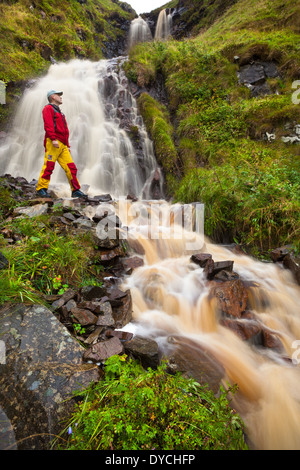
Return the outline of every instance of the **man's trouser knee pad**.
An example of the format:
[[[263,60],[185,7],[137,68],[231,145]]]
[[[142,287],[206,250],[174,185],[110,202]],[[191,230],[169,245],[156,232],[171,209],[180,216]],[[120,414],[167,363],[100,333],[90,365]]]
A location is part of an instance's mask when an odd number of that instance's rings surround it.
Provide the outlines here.
[[[46,150],[44,159],[44,163],[42,169],[36,189],[39,190],[43,188],[47,189],[49,185],[50,179],[54,169],[56,160],[64,170],[68,179],[72,191],[79,189],[80,185],[77,178],[77,168],[72,158],[67,146],[59,142],[59,148],[54,147],[51,140],[47,138],[46,145]]]

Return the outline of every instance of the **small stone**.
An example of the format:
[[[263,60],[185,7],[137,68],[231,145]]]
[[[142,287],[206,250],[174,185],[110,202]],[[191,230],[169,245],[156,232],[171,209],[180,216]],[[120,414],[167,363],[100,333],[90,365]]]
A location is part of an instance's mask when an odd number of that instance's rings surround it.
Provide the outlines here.
[[[122,341],[128,341],[132,339],[134,334],[129,332],[116,330],[108,329],[110,330],[106,330],[105,335],[108,337],[112,337],[116,336],[117,337]]]
[[[96,324],[97,320],[97,316],[94,315],[91,311],[83,309],[77,308],[72,308],[70,312],[79,323],[83,326],[89,325]]]
[[[112,308],[109,302],[103,302],[105,303],[99,305],[97,308],[96,313],[100,314],[99,315],[97,321],[97,325],[110,327],[115,326],[115,321],[113,317],[113,313]]]
[[[195,254],[190,257],[191,261],[197,264],[201,267],[203,268],[207,265],[208,261],[212,260],[212,255],[207,253],[198,253],[200,254]]]
[[[99,286],[86,286],[81,289],[81,293],[84,300],[89,300],[98,299],[104,296],[105,294],[105,290],[103,287]]]
[[[117,355],[123,353],[124,349],[122,344],[117,337],[113,337],[105,341],[96,343],[90,346],[83,354],[83,359],[87,362],[89,360],[93,362],[103,362],[113,355]]]

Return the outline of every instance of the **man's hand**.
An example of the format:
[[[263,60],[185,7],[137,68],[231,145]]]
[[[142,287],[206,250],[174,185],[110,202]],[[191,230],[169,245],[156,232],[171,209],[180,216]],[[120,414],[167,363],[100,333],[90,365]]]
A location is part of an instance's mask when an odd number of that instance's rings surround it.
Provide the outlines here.
[[[53,140],[52,143],[54,147],[59,148],[59,142],[57,140]]]

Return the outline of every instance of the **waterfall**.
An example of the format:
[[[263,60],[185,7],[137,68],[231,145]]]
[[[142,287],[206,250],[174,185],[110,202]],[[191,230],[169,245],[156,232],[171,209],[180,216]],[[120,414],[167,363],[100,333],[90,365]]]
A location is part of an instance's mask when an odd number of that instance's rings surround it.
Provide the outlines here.
[[[44,135],[42,109],[47,102],[46,97],[47,91],[54,88],[64,91],[62,109],[66,117],[70,133],[71,154],[78,168],[78,178],[81,184],[90,186],[89,194],[109,193],[114,197],[130,195],[138,197],[142,194],[144,185],[156,168],[153,146],[147,135],[142,119],[138,114],[136,101],[130,92],[122,64],[125,58],[119,58],[95,62],[87,60],[73,60],[69,62],[52,65],[46,76],[38,80],[32,88],[26,90],[19,105],[11,131],[0,148],[0,174],[8,173],[14,176],[22,176],[29,180],[38,179],[42,167],[44,155],[43,139]],[[57,163],[49,185],[60,186],[66,197],[70,193],[63,170]],[[129,135],[133,128],[138,136],[141,157],[134,148]]]
[[[133,46],[139,42],[144,42],[153,40],[152,39],[152,34],[147,22],[141,17],[139,15],[139,17],[135,19],[131,22],[129,34],[129,47]]]
[[[157,22],[156,26],[155,35],[155,39],[159,40],[162,39],[168,39],[171,33],[172,27],[172,16],[169,12],[168,15],[165,9],[161,11],[160,11]]]

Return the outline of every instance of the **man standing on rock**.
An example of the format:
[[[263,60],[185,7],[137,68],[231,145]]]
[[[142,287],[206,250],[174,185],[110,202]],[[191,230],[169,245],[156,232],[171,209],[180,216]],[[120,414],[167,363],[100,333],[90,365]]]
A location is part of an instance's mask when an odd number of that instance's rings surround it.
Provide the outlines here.
[[[70,154],[69,137],[69,131],[65,117],[59,107],[62,103],[62,98],[63,92],[52,90],[47,93],[47,97],[49,102],[43,109],[43,115],[45,134],[44,142],[45,150],[45,159],[36,189],[39,197],[51,197],[47,191],[50,181],[51,176],[57,161],[64,170],[71,186],[72,197],[87,197],[80,189],[80,185],[77,178],[77,168]]]

